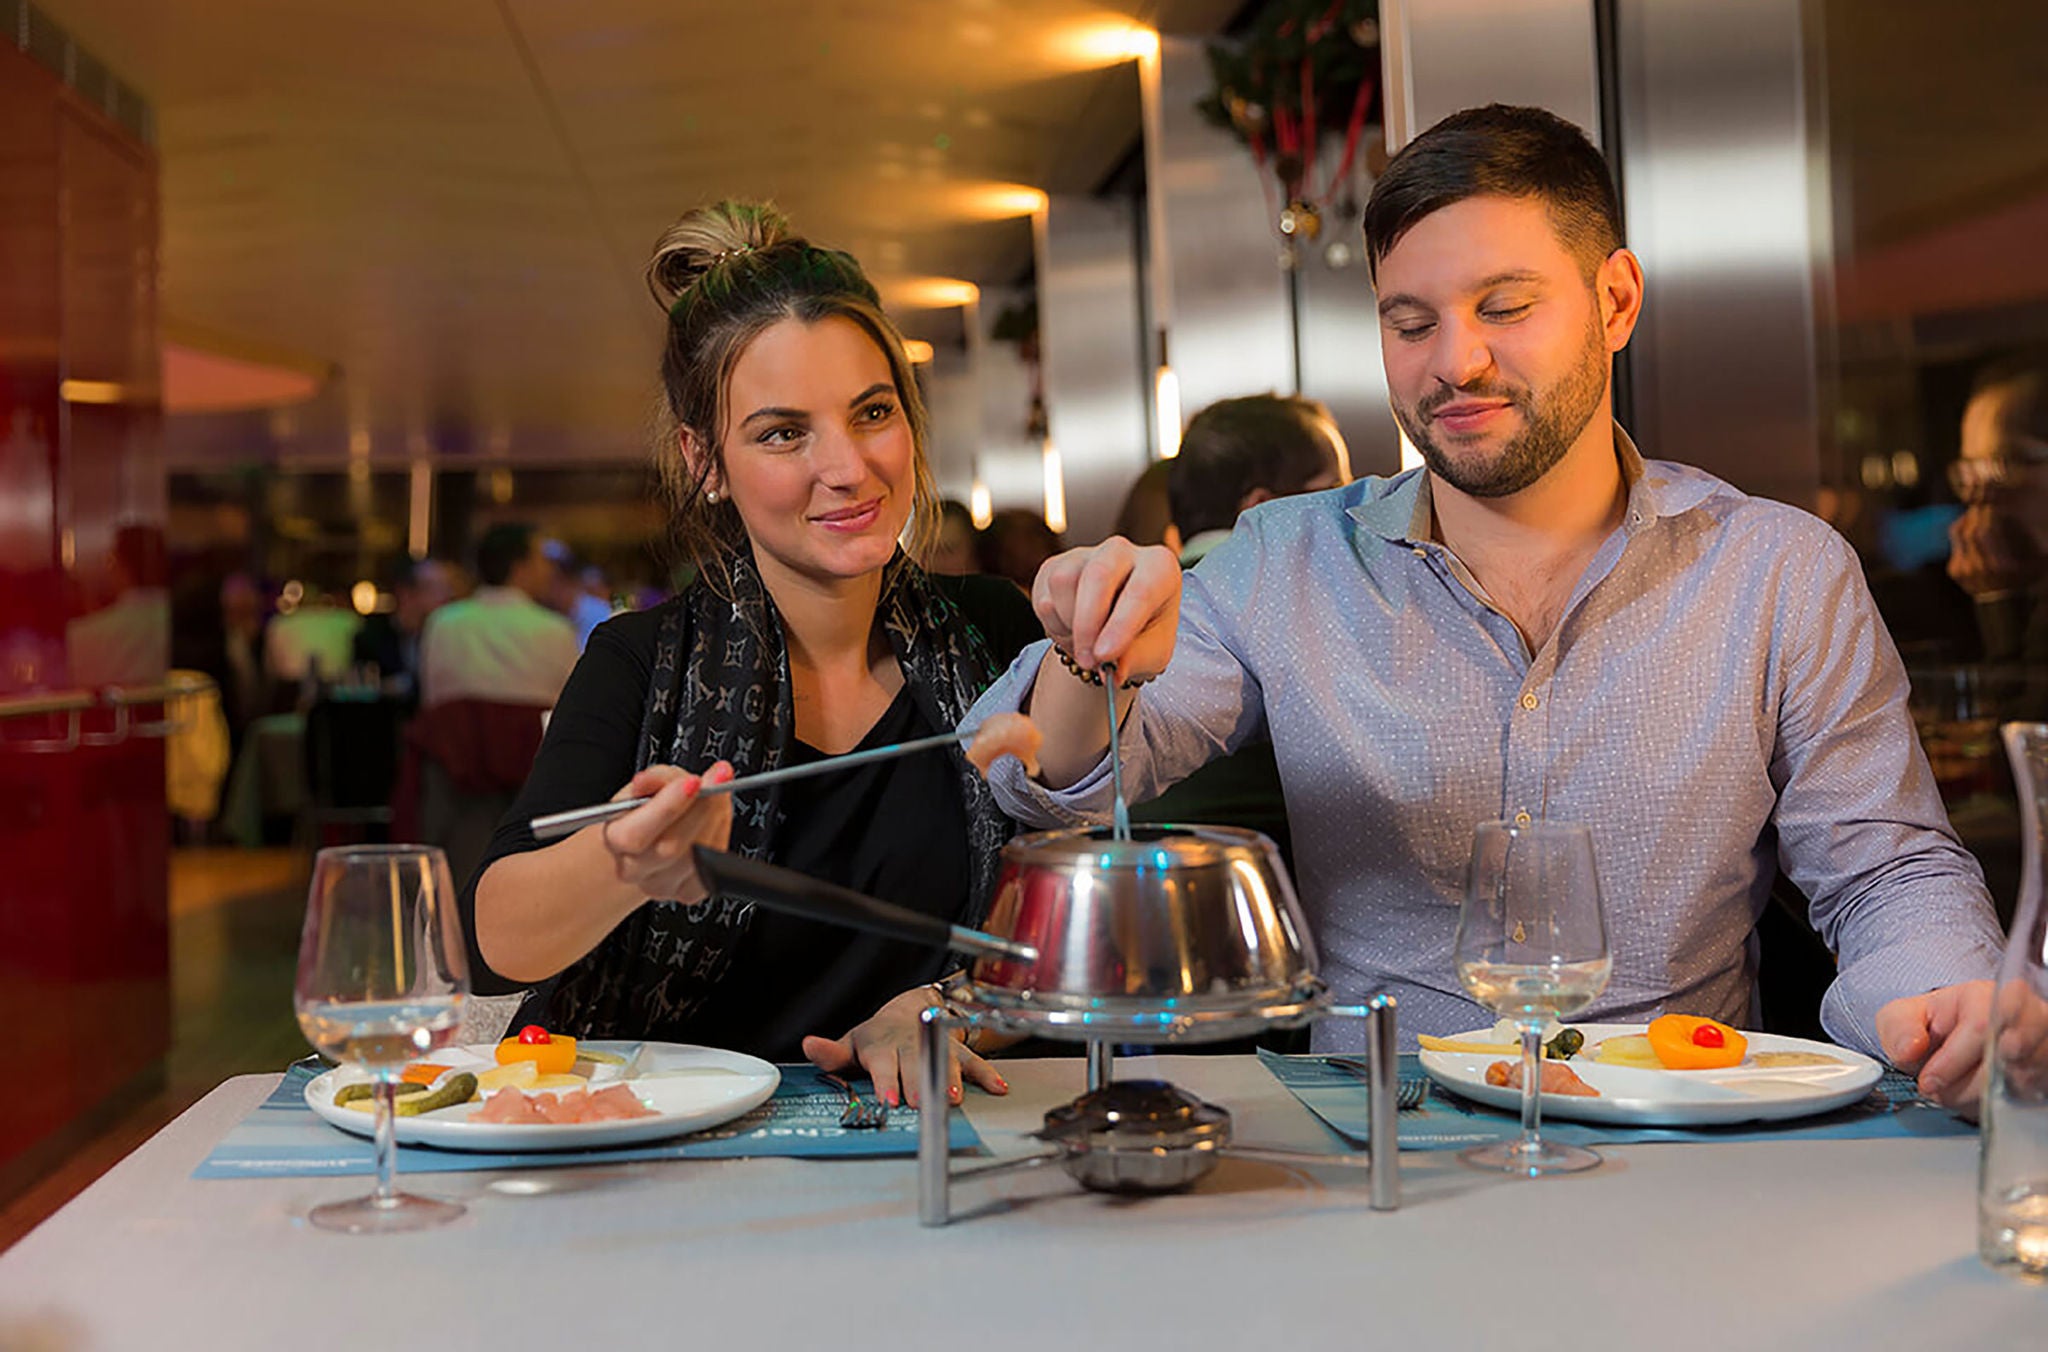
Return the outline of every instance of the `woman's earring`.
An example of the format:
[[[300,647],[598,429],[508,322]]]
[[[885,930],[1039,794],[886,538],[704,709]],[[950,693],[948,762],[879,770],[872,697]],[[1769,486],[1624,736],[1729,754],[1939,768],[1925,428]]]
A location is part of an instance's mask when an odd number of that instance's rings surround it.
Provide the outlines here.
[[[705,497],[707,502],[714,505],[718,503],[720,499],[719,491],[716,488],[706,489]]]

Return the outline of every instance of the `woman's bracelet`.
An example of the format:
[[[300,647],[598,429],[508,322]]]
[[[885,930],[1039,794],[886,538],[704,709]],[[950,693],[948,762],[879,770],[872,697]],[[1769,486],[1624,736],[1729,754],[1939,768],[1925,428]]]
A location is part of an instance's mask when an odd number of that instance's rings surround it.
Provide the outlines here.
[[[1099,687],[1105,683],[1100,671],[1083,667],[1061,646],[1055,641],[1051,646],[1061,665],[1078,680]],[[1122,690],[1134,690],[1154,679],[1153,675],[1120,681],[1118,687]]]

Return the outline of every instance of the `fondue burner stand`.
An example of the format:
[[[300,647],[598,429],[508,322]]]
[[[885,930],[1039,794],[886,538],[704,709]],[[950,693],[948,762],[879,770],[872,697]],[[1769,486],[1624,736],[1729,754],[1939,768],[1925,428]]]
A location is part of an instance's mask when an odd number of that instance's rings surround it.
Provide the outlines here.
[[[951,1219],[950,1192],[955,1181],[1059,1163],[1085,1188],[1128,1194],[1166,1193],[1187,1187],[1212,1170],[1221,1155],[1294,1165],[1355,1166],[1366,1169],[1373,1210],[1399,1208],[1395,1000],[1383,994],[1362,1006],[1331,1006],[1319,987],[1279,1006],[1243,1011],[1221,1022],[1181,1017],[1153,1005],[1148,1009],[1081,1011],[1026,1008],[1014,993],[978,988],[963,972],[943,986],[940,1003],[925,1011],[920,1036],[919,1196],[921,1224],[941,1227]],[[1371,1148],[1365,1155],[1333,1155],[1232,1145],[1230,1114],[1163,1081],[1113,1080],[1113,1055],[1116,1042],[1186,1044],[1243,1035],[1247,1018],[1267,1028],[1297,1027],[1325,1018],[1362,1018],[1367,1027]],[[946,1084],[954,1029],[980,1029],[1086,1042],[1088,1094],[1048,1112],[1038,1138],[1054,1147],[1047,1152],[953,1170],[950,1163]]]

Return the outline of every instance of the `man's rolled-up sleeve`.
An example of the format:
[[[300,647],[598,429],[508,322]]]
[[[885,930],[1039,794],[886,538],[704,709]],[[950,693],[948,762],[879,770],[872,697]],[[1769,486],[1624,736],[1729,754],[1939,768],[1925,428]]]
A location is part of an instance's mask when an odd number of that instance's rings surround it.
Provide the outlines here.
[[[1166,671],[1141,689],[1118,729],[1126,797],[1132,804],[1149,801],[1211,760],[1234,751],[1263,732],[1265,724],[1260,686],[1243,654],[1232,608],[1233,597],[1252,586],[1260,561],[1255,533],[1242,527],[1185,580],[1175,652]],[[1109,820],[1114,792],[1107,753],[1084,776],[1064,789],[1053,790],[1027,776],[1015,757],[1002,757],[991,768],[988,778],[1000,806],[1019,822],[1042,827],[1096,826]],[[1041,641],[1026,648],[977,702],[968,721],[1026,709],[1050,641]],[[1046,679],[1071,679],[1062,671]]]

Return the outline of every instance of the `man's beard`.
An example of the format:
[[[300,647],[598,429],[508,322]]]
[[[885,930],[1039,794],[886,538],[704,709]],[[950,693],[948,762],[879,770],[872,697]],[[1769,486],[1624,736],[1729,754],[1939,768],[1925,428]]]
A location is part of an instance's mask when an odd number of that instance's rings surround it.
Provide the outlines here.
[[[1434,392],[1412,408],[1392,401],[1397,422],[1435,475],[1471,498],[1503,498],[1531,486],[1557,464],[1587,427],[1605,392],[1611,363],[1600,329],[1592,326],[1580,363],[1538,398],[1524,387],[1484,382]],[[1521,414],[1524,427],[1491,461],[1459,461],[1446,454],[1429,433],[1427,419],[1439,409],[1459,398],[1505,399]]]

